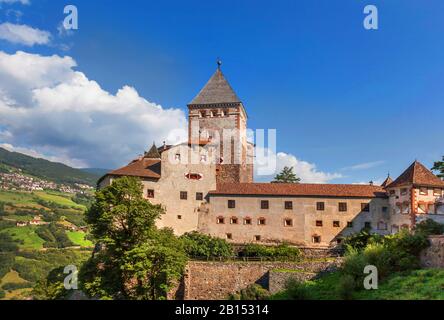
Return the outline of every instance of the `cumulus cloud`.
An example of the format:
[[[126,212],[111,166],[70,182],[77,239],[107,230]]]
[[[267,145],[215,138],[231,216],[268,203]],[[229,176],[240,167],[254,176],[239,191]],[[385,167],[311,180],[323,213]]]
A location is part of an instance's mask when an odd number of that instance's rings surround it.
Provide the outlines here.
[[[0,25],[0,39],[8,41],[12,43],[28,46],[48,44],[50,42],[51,36],[50,32],[31,27],[26,25],[16,24],[6,22],[1,24]]]
[[[154,140],[160,145],[164,139],[168,144],[183,141],[187,134],[187,121],[183,110],[172,108],[165,108],[140,96],[134,87],[124,86],[114,94],[106,91],[95,81],[89,79],[83,72],[77,71],[76,61],[68,56],[62,57],[57,55],[45,56],[18,51],[14,54],[8,54],[0,51],[0,146],[7,149],[50,160],[60,162],[76,167],[94,167],[113,168],[123,165],[151,146]],[[268,154],[276,161],[268,164],[255,163],[256,170],[267,166],[266,175],[256,176],[259,180],[270,180],[286,166],[293,167],[295,172],[305,183],[325,183],[342,176],[337,173],[329,173],[318,170],[315,164],[300,160],[292,154],[280,152]]]
[[[269,180],[273,179],[276,174],[282,171],[283,167],[293,167],[293,172],[300,178],[302,183],[326,183],[334,179],[342,178],[343,176],[338,173],[331,173],[319,171],[314,163],[310,163],[306,161],[300,160],[294,155],[282,152],[278,152],[277,154],[273,154],[272,152],[268,151],[268,155],[264,158],[271,158],[275,157],[274,160],[267,163],[261,162],[255,162],[255,178],[259,180]],[[275,168],[273,173],[268,175],[262,175],[258,174],[262,167],[270,168],[270,164],[275,160]],[[260,158],[264,159],[263,157]]]
[[[13,146],[32,146],[32,150],[47,158],[55,157],[66,163],[68,159],[75,159],[77,165],[109,168],[119,166],[138,155],[155,141],[160,144],[166,137],[169,143],[186,131],[186,119],[183,111],[176,109],[167,109],[145,99],[139,95],[135,88],[124,86],[113,94],[102,89],[98,83],[88,78],[83,72],[73,70],[77,63],[71,57],[47,56],[26,53],[20,51],[14,54],[8,54],[0,51],[0,137],[3,143]]]

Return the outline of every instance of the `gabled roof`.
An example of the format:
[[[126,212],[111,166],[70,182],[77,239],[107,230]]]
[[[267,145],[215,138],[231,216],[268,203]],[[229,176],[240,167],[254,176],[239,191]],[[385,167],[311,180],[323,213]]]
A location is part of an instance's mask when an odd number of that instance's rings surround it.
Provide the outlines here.
[[[239,103],[241,102],[234,91],[231,87],[221,71],[219,67],[203,88],[197,95],[188,105],[204,105],[209,104],[232,103]]]
[[[332,197],[352,197],[373,198],[378,197],[385,198],[387,195],[384,189],[380,186],[366,185],[340,184],[308,184],[300,183],[296,184],[280,183],[222,183],[217,185],[216,190],[210,191],[209,195],[237,195],[241,196],[245,195],[258,196],[309,196]]]
[[[392,179],[389,174],[387,177],[381,185],[381,187],[385,188],[394,181]]]
[[[436,176],[429,170],[423,165],[420,162],[416,161],[410,165],[399,177],[388,186],[389,188],[402,186],[407,185],[423,186],[436,187],[444,187],[444,182]]]
[[[131,176],[147,178],[153,178],[157,179],[161,177],[160,173],[161,173],[161,159],[140,158],[142,159],[138,159],[123,167],[112,171],[107,174],[108,175],[127,176]]]

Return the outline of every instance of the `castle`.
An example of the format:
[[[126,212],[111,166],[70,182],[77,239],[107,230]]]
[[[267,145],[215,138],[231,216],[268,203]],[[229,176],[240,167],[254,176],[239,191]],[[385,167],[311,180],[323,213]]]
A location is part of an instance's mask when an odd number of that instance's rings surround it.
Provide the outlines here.
[[[124,176],[138,176],[143,184],[144,197],[150,202],[162,205],[166,212],[158,222],[158,227],[171,227],[177,235],[196,230],[200,232],[226,239],[233,243],[259,243],[268,244],[284,242],[302,246],[325,247],[340,243],[343,237],[358,232],[365,227],[383,235],[395,233],[404,228],[410,229],[421,220],[428,218],[444,223],[444,182],[416,160],[394,182],[389,176],[381,186],[344,184],[319,184],[253,183],[254,145],[247,140],[247,114],[243,104],[224,77],[219,64],[217,70],[199,93],[188,105],[189,116],[188,141],[175,145],[152,146],[150,150],[124,167],[109,172],[98,181],[99,188],[109,185],[114,179]]]

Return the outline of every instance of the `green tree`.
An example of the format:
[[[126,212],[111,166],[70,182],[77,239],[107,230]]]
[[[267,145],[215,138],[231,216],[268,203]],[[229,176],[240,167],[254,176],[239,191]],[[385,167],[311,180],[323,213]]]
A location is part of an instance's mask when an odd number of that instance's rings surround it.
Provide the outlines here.
[[[440,172],[436,175],[442,179],[444,179],[444,155],[442,158],[442,161],[438,161],[434,162],[434,167],[433,165],[432,170]]]
[[[186,263],[186,256],[181,243],[174,235],[172,231],[167,229],[159,230],[155,227],[155,222],[164,212],[160,205],[154,205],[143,199],[143,186],[139,179],[131,177],[125,177],[116,180],[109,186],[96,192],[95,201],[87,212],[87,221],[90,225],[92,234],[102,248],[81,268],[79,276],[83,289],[91,296],[104,299],[164,299],[169,289],[182,273]]]
[[[299,183],[301,179],[298,177],[296,175],[293,171],[293,167],[287,167],[287,166],[283,168],[283,170],[278,174],[277,174],[272,182],[275,183]]]

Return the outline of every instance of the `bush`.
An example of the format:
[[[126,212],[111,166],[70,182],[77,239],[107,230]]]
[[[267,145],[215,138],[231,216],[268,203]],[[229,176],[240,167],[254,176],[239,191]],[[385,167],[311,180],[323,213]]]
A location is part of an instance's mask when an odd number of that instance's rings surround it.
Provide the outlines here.
[[[266,300],[269,296],[269,292],[261,286],[258,284],[254,284],[250,285],[246,288],[241,290],[240,293],[232,294],[230,295],[228,299],[231,300]]]
[[[349,246],[341,271],[344,276],[350,276],[357,284],[362,282],[364,278],[363,269],[368,265],[373,265],[377,267],[378,273],[378,278],[382,280],[394,272],[406,271],[415,269],[420,267],[420,262],[419,255],[422,250],[428,246],[428,241],[426,236],[421,233],[412,234],[407,231],[403,231],[395,235],[386,236],[376,242],[371,240],[363,249],[359,249]]]
[[[294,279],[289,279],[291,280],[288,280],[285,286],[286,294],[287,292],[287,297],[291,300],[311,300],[310,292],[303,282],[298,281]]]
[[[426,219],[428,220],[422,221],[416,225],[415,229],[415,233],[419,233],[427,236],[432,235],[439,235],[444,234],[444,225],[436,222],[435,221],[431,219]]]
[[[338,285],[338,294],[340,298],[346,300],[350,300],[353,298],[353,294],[356,289],[357,285],[354,277],[350,275],[345,275],[340,278]]]
[[[3,299],[6,295],[5,291],[4,291],[0,289],[0,299]]]
[[[75,245],[71,241],[66,234],[65,229],[53,222],[48,225],[39,226],[36,230],[38,236],[45,240],[44,247],[47,248],[62,248],[69,247]]]
[[[230,244],[226,240],[222,239],[199,233],[199,232],[194,231],[189,233],[186,233],[180,237],[181,241],[183,242],[185,251],[189,257],[222,257],[227,258],[233,256],[233,250]]]
[[[18,289],[29,288],[31,287],[30,283],[27,282],[15,283],[10,282],[12,283],[7,283],[2,285],[2,289],[9,291],[17,290]]]

